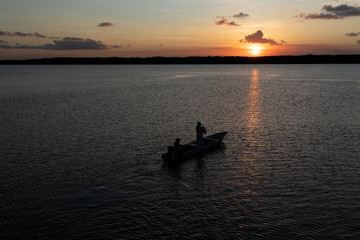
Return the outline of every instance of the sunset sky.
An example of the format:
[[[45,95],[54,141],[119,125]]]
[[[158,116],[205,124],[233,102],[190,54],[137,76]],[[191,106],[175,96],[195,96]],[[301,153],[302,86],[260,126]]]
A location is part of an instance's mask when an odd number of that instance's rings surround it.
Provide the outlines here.
[[[21,59],[51,57],[138,57],[161,56],[255,56],[321,54],[360,54],[360,1],[329,0],[173,0],[33,0],[0,0],[0,59]]]

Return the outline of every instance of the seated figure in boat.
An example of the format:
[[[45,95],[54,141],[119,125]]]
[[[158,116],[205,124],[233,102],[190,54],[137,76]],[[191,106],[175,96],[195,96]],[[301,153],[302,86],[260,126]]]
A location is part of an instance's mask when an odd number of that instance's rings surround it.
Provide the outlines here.
[[[163,154],[162,157],[164,159],[173,160],[177,159],[182,156],[182,146],[180,144],[180,140],[181,139],[177,138],[176,139],[173,146],[168,146],[168,150],[167,153]]]
[[[201,123],[202,122],[197,122],[196,131],[196,140],[198,145],[202,146],[203,144],[203,134],[206,134],[207,132],[205,128]]]

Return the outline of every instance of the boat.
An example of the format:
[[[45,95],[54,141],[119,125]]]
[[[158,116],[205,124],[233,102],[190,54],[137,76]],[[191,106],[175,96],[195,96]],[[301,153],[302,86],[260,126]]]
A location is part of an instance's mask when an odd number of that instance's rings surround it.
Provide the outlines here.
[[[168,163],[180,163],[185,160],[193,157],[198,156],[215,149],[221,146],[221,143],[225,136],[226,136],[227,132],[223,131],[225,132],[221,132],[207,136],[203,138],[203,145],[198,145],[196,141],[191,142],[183,145],[181,147],[181,154],[175,155],[171,147],[168,147],[168,152],[163,154],[162,157],[163,160]]]

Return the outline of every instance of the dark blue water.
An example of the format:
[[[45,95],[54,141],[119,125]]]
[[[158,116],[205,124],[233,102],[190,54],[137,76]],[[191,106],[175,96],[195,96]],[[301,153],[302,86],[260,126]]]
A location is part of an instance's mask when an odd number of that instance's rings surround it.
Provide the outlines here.
[[[360,66],[355,65],[178,65],[174,66],[0,66],[0,129],[1,133],[0,158],[0,239],[192,239],[360,239]],[[177,136],[185,143],[194,140],[196,121],[202,121],[210,134],[222,131],[229,131],[221,149],[198,158],[190,159],[179,167],[170,167],[163,164],[161,155]]]

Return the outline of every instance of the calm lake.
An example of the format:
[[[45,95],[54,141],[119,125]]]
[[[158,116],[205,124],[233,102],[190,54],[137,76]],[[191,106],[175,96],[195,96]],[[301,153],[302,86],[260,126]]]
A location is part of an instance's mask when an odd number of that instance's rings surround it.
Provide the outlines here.
[[[0,239],[327,239],[360,239],[360,65],[330,65],[161,65],[29,66],[0,66]],[[209,135],[223,130],[228,132],[221,149],[187,161],[177,168],[164,165],[161,156],[178,136],[182,144],[195,140],[196,121],[202,121]]]

